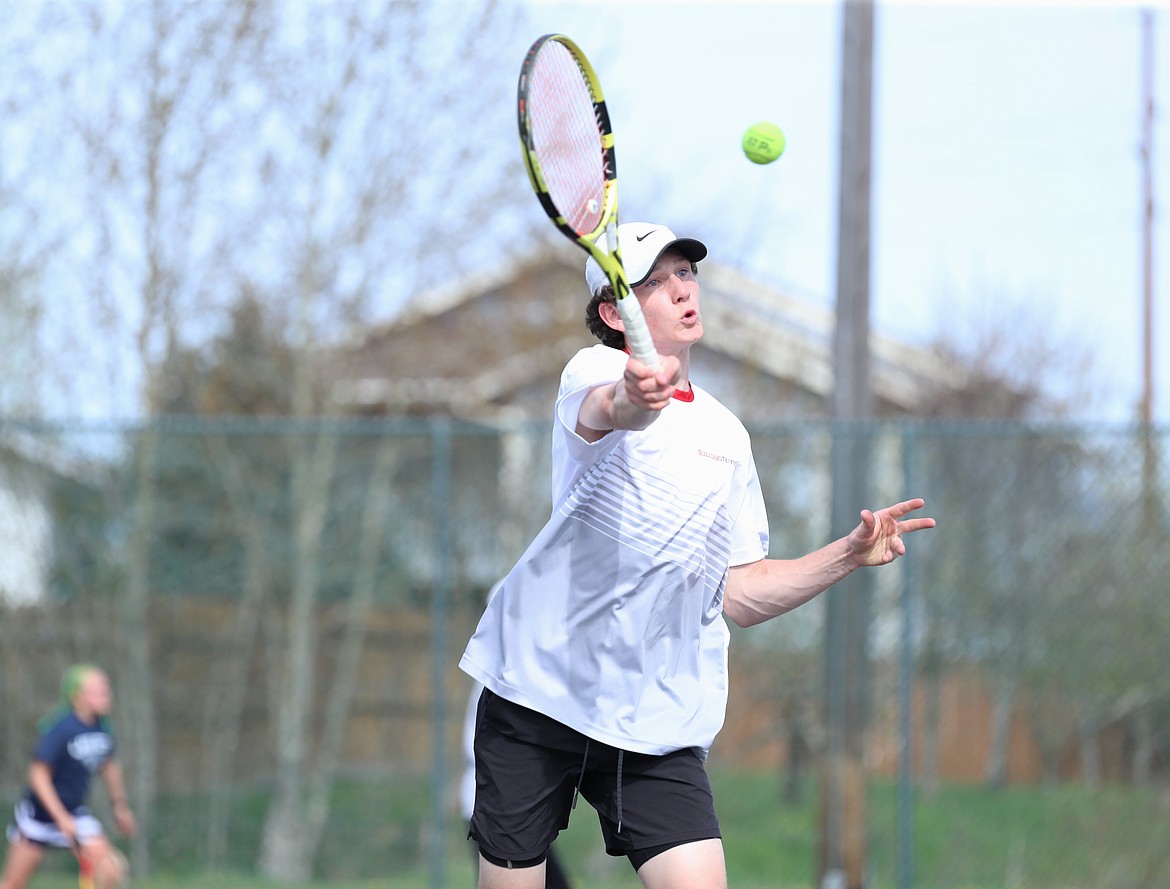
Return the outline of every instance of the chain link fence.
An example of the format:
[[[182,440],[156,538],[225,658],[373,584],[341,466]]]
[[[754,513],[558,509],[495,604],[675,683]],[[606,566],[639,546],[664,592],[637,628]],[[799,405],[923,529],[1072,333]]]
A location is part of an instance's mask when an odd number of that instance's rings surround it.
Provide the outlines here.
[[[431,887],[463,884],[450,869],[464,858],[456,787],[465,765],[461,734],[471,682],[455,667],[490,585],[509,568],[549,514],[548,431],[545,424],[479,425],[447,420],[328,421],[171,419],[138,426],[0,422],[0,790],[9,802],[21,791],[37,718],[52,706],[62,669],[78,660],[100,663],[115,681],[115,728],[133,799],[147,829],[132,851],[141,870],[262,870],[279,877],[329,880],[416,872]],[[1167,433],[1140,428],[892,421],[840,426],[821,421],[759,426],[750,431],[771,521],[773,558],[802,554],[845,530],[831,528],[830,448],[835,434],[864,437],[871,506],[922,495],[940,526],[909,540],[910,556],[875,575],[869,655],[872,667],[867,764],[874,780],[923,805],[951,787],[1076,786],[1157,790],[1170,771],[1170,683],[1164,665],[1170,627]],[[823,607],[819,601],[759,628],[733,632],[731,699],[726,726],[712,753],[713,771],[774,778],[781,799],[796,800],[815,777],[823,729]],[[876,859],[908,886],[912,863],[936,853],[913,845],[907,821],[875,808],[870,827]],[[980,886],[961,855],[931,885]],[[1047,851],[1003,849],[1021,868]],[[817,826],[811,821],[798,831],[813,845]],[[1110,884],[1096,871],[1085,885]],[[302,851],[287,859],[290,837]]]

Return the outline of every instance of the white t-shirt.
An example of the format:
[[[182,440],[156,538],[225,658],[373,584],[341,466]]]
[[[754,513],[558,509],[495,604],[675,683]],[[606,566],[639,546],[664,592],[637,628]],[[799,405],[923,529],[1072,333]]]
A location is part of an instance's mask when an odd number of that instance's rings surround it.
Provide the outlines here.
[[[543,713],[599,741],[630,751],[655,754],[691,747],[706,753],[723,723],[726,708],[728,630],[721,612],[728,567],[763,559],[768,549],[768,523],[747,433],[740,421],[714,398],[695,386],[693,401],[673,400],[646,431],[612,431],[596,443],[588,443],[575,433],[580,404],[589,389],[621,378],[628,357],[624,352],[599,345],[579,352],[565,368],[557,401],[553,442],[553,515],[493,595],[460,663],[462,669],[499,696]]]

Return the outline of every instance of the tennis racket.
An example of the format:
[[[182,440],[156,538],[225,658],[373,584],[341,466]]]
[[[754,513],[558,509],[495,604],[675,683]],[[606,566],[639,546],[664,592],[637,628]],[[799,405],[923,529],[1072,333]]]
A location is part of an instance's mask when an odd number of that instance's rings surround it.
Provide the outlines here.
[[[518,89],[518,117],[522,152],[531,184],[543,209],[559,230],[592,256],[610,280],[632,355],[649,367],[658,367],[658,356],[636,298],[631,298],[631,291],[621,258],[618,234],[618,202],[614,138],[600,82],[588,59],[576,44],[563,34],[547,34],[533,42],[521,67]],[[603,234],[606,246],[598,245]]]
[[[123,889],[129,885],[129,864],[124,854],[115,846],[111,844],[104,858],[96,861],[91,854],[84,850],[80,842],[74,841],[74,850],[78,863],[78,889],[95,889],[98,885]],[[100,882],[96,875],[99,869],[103,872]]]
[[[83,848],[81,843],[75,839],[73,842],[74,851],[78,864],[78,881],[79,889],[94,889],[94,862],[92,858]]]

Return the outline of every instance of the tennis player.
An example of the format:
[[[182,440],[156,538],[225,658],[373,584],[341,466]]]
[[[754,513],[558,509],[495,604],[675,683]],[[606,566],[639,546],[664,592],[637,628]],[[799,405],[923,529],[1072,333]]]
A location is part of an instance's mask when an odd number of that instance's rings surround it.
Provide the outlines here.
[[[475,795],[474,737],[479,698],[483,687],[477,683],[473,687],[467,706],[463,732],[463,739],[465,759],[465,769],[460,781],[460,805],[463,815],[469,821],[473,812]],[[543,889],[571,889],[571,885],[565,868],[562,863],[555,846],[551,846],[545,856]],[[474,840],[469,840],[473,858],[472,866],[477,883],[480,858],[479,849]]]
[[[462,735],[464,762],[464,768],[459,787],[459,801],[462,814],[469,822],[474,810],[475,790],[476,783],[475,774],[474,742],[480,696],[483,690],[482,684],[474,683],[465,711]],[[554,847],[549,847],[544,862],[545,880],[543,889],[572,889],[567,874]],[[472,854],[473,872],[477,883],[480,858],[478,846],[473,839],[468,843]],[[496,582],[488,593],[489,600],[499,588],[501,582]]]
[[[704,761],[726,713],[728,629],[724,617],[745,628],[785,613],[810,600],[858,568],[889,563],[905,552],[904,535],[936,524],[929,518],[906,518],[924,504],[918,498],[877,510],[861,509],[859,525],[848,535],[796,560],[768,559],[768,522],[747,432],[736,416],[690,379],[690,352],[703,335],[697,264],[708,254],[705,245],[656,224],[628,223],[618,229],[623,261],[661,361],[654,371],[624,352],[623,327],[608,280],[591,258],[586,265],[587,325],[602,343],[578,352],[565,367],[555,407],[552,472],[553,515],[491,598],[460,663],[482,685],[475,740],[476,792],[470,834],[481,850],[479,889],[541,889],[546,853],[580,794],[597,810],[608,853],[628,858],[646,889],[718,889],[727,885],[723,846]]]
[[[84,805],[93,773],[100,773],[107,788],[119,830],[132,836],[138,827],[128,803],[121,767],[114,755],[114,739],[107,721],[113,698],[106,673],[91,665],[72,666],[62,677],[60,704],[37,724],[40,732],[28,773],[28,786],[16,806],[14,822],[7,830],[10,847],[0,884],[0,889],[24,889],[41,862],[47,848],[70,849],[77,856],[83,877],[90,876],[94,889],[113,889],[122,885],[128,875],[125,858],[105,837],[101,824]]]

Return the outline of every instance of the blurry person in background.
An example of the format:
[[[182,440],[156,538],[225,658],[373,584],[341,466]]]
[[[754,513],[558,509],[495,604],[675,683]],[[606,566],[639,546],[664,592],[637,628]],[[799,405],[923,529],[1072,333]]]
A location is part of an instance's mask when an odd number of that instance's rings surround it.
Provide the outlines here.
[[[137,823],[128,802],[122,771],[115,754],[115,744],[109,720],[113,697],[106,673],[93,665],[81,664],[69,668],[62,678],[60,703],[38,723],[39,736],[31,757],[26,788],[15,808],[13,823],[6,829],[10,845],[0,883],[0,889],[24,889],[41,863],[47,848],[71,850],[78,860],[83,883],[98,889],[114,889],[124,884],[129,871],[123,854],[106,838],[101,824],[85,805],[93,773],[100,774],[106,786],[119,830],[128,836],[137,833]]]

